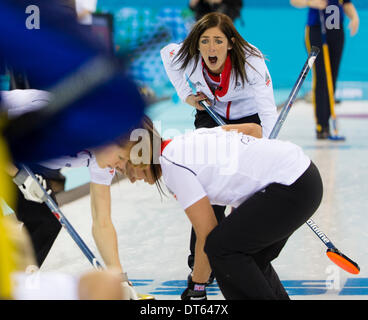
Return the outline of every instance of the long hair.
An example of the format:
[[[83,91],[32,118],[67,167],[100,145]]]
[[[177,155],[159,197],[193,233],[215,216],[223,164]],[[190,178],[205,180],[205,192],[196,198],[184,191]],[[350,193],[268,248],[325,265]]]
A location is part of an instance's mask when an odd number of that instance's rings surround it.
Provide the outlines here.
[[[163,190],[160,182],[160,178],[162,173],[161,166],[159,160],[161,153],[161,145],[163,140],[159,133],[154,126],[152,121],[148,116],[144,116],[139,123],[131,128],[127,134],[117,140],[116,143],[120,146],[125,148],[128,144],[130,149],[134,147],[138,143],[142,142],[143,136],[139,136],[139,139],[133,141],[129,138],[131,138],[131,134],[134,130],[139,129],[143,129],[145,133],[149,133],[148,134],[149,141],[143,146],[148,149],[149,155],[148,163],[142,163],[142,165],[148,165],[151,173],[153,177],[157,188],[161,196],[165,194]]]
[[[191,73],[193,73],[198,63],[200,56],[198,48],[201,35],[209,28],[218,27],[226,37],[229,42],[233,48],[229,51],[233,70],[235,71],[236,81],[240,77],[243,83],[248,80],[245,69],[245,65],[247,64],[254,69],[247,61],[247,56],[255,56],[263,59],[263,55],[246,41],[238,32],[234,26],[232,20],[227,15],[217,12],[213,12],[203,16],[202,18],[195,23],[189,34],[183,42],[175,60],[176,63],[181,62],[180,69],[184,70],[194,57],[195,63]]]

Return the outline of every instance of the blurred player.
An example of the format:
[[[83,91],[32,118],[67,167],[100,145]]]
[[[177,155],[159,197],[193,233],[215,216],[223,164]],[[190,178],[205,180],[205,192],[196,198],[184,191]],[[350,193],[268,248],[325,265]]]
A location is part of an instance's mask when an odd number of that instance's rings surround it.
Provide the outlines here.
[[[117,169],[124,173],[125,169],[125,163],[122,156],[122,152],[119,139],[116,142],[93,150],[84,150],[74,155],[62,157],[30,166],[38,176],[40,182],[54,196],[42,174],[45,170],[69,167],[88,167],[91,179],[90,187],[92,218],[93,218],[92,233],[100,253],[107,267],[119,271],[123,276],[124,272],[119,256],[117,237],[111,217],[111,206],[110,185]],[[37,265],[41,266],[52,246],[61,228],[59,221],[53,215],[48,207],[42,201],[43,193],[35,181],[21,170],[14,164],[7,170],[19,187],[17,207],[15,213],[19,221],[23,222],[30,235],[37,259]],[[2,92],[3,105],[8,111],[10,117],[18,116],[25,112],[38,109],[43,107],[52,100],[52,95],[46,91],[28,89],[30,90],[14,90]],[[121,278],[126,282],[126,277]]]

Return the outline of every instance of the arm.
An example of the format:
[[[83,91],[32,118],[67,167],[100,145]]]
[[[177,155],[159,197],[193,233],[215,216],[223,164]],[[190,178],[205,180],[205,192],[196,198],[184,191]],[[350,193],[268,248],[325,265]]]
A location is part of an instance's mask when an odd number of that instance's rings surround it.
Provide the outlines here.
[[[188,217],[192,224],[196,234],[195,259],[193,272],[192,279],[194,282],[203,283],[207,282],[211,272],[210,265],[207,256],[204,251],[204,247],[206,239],[208,235],[218,224],[214,213],[211,205],[209,201],[208,197],[204,197],[196,202],[185,210]]]
[[[247,71],[250,76],[249,87],[253,94],[254,100],[255,105],[257,109],[257,112],[261,121],[262,131],[262,136],[268,138],[277,120],[278,115],[277,110],[276,104],[274,99],[274,95],[272,81],[264,59],[253,56],[248,58],[248,62],[252,65],[254,69],[248,67]]]
[[[223,129],[227,131],[236,130],[241,133],[252,136],[258,138],[262,138],[262,127],[259,125],[255,123],[246,123],[242,124],[238,124],[226,125],[222,126]]]
[[[353,3],[345,3],[343,6],[343,10],[350,20],[349,26],[347,27],[351,30],[350,31],[351,36],[355,36],[357,34],[359,26],[360,21],[359,18],[357,11]]]
[[[327,7],[327,0],[290,0],[290,4],[295,7],[298,8],[303,8],[308,7],[316,9],[323,10]]]
[[[180,69],[180,65],[175,62],[176,55],[180,49],[180,45],[174,44],[169,44],[160,50],[161,57],[165,70],[170,81],[174,87],[178,95],[181,100],[186,102],[186,100],[190,95],[194,96],[191,88],[184,76],[184,71]]]
[[[222,3],[222,0],[207,0],[205,1],[211,5],[219,4]]]
[[[199,0],[190,0],[189,3],[189,7],[191,8],[195,8],[196,6],[199,2]]]
[[[93,222],[92,227],[92,233],[99,251],[104,261],[108,268],[113,268],[122,273],[123,271],[119,257],[117,237],[116,232],[111,219],[111,203],[110,186],[93,183],[90,183],[91,206]]]
[[[97,4],[97,0],[90,1],[90,0],[88,1],[79,1],[77,6],[78,6],[79,11],[78,14],[78,18],[82,19],[86,16],[90,14],[93,14],[96,10]]]

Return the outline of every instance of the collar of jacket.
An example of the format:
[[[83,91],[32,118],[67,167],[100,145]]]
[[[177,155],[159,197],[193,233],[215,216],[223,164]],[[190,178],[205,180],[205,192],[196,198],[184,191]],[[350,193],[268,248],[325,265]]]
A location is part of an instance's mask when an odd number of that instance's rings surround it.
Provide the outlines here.
[[[228,91],[230,80],[230,78],[232,67],[231,59],[229,53],[226,58],[224,68],[220,75],[220,83],[216,90],[215,89],[214,95],[217,97],[223,97]],[[210,75],[210,71],[204,62],[203,57],[202,60],[202,65],[208,72]]]

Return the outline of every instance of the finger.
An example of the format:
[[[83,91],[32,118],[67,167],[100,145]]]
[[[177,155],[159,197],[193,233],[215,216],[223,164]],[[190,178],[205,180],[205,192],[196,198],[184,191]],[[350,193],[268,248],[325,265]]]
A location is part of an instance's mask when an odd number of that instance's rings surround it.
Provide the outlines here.
[[[196,103],[196,109],[201,110],[206,110],[198,103]]]

